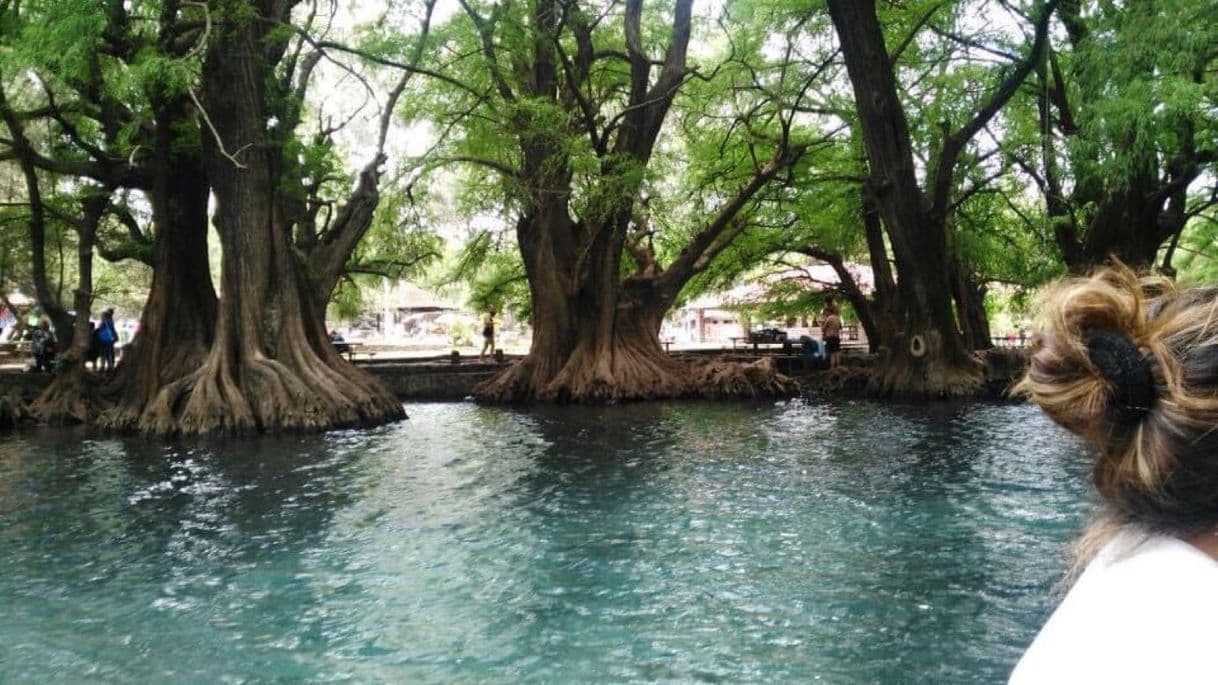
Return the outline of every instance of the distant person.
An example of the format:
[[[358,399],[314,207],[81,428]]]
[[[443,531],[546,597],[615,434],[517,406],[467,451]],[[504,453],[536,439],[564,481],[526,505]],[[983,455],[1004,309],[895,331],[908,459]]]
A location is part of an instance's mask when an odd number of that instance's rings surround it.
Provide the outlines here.
[[[114,309],[105,309],[102,314],[100,323],[96,331],[101,368],[103,372],[113,371],[115,362],[115,345],[118,340],[118,333],[113,319]]]
[[[821,326],[825,349],[829,362],[829,368],[836,368],[840,363],[842,321],[835,305],[830,299],[821,315]]]
[[[340,354],[346,354],[350,352],[351,348],[350,344],[346,343],[345,339],[336,329],[332,329],[328,335],[329,341],[333,344],[336,351]]]
[[[493,308],[489,309],[483,323],[482,334],[484,341],[479,357],[479,361],[483,361],[488,352],[493,355],[495,348],[495,324],[494,320],[496,312]]]
[[[32,370],[40,372],[48,372],[52,371],[57,350],[55,338],[48,321],[44,319],[39,321],[31,334],[31,351],[33,359],[33,366]]]
[[[822,342],[804,334],[799,339],[801,346],[801,356],[806,359],[818,365],[826,359]]]
[[[91,320],[89,323],[89,343],[86,352],[86,362],[90,364],[95,372],[98,370],[98,366],[100,355],[100,343],[98,339],[98,335],[97,324]]]
[[[1166,277],[1139,277],[1124,266],[1061,281],[1049,290],[1042,314],[1045,329],[1032,337],[1028,372],[1015,389],[1036,403],[1052,420],[1086,440],[1095,457],[1090,476],[1102,508],[1077,547],[1077,566],[1087,565],[1011,674],[1010,683],[1211,683],[1218,680],[1212,649],[1218,632],[1218,423],[1218,287],[1208,286],[1179,291]]]

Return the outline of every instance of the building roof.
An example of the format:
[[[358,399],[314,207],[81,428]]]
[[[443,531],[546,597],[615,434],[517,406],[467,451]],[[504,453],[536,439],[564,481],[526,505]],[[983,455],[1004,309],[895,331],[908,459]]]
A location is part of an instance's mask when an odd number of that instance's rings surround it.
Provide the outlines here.
[[[782,281],[798,281],[804,283],[811,289],[821,289],[836,287],[840,284],[836,271],[828,264],[813,263],[774,271],[750,282],[736,286],[728,290],[699,296],[685,304],[681,309],[716,309],[763,304],[768,301],[771,288]],[[862,264],[846,263],[846,267],[864,293],[871,293],[874,289],[874,276],[870,267]]]

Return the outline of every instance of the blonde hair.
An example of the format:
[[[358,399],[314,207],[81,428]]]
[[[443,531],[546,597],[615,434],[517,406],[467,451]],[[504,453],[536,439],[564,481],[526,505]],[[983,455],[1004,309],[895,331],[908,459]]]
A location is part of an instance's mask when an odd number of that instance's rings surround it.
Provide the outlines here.
[[[1179,290],[1166,278],[1138,274],[1119,263],[1083,277],[1063,279],[1049,289],[1042,301],[1041,330],[1033,337],[1028,372],[1013,389],[1039,405],[1054,421],[1088,440],[1099,451],[1093,470],[1094,483],[1107,509],[1085,537],[1080,553],[1089,557],[1114,531],[1130,526],[1176,535],[1196,533],[1218,525],[1218,289],[1210,287]],[[1146,373],[1150,401],[1144,406],[1128,407],[1128,376],[1113,372],[1097,355],[1094,341],[1098,336],[1121,337],[1139,373]]]

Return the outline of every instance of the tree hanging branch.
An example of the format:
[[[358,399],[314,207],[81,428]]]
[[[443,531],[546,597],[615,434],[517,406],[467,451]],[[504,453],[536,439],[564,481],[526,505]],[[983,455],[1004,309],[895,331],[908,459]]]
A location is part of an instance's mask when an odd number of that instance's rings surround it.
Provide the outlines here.
[[[217,143],[220,153],[231,162],[236,167],[245,171],[248,167],[236,159],[235,155],[239,155],[253,144],[246,144],[231,154],[225,149],[223,141],[205,109],[199,100],[192,87],[187,91],[191,100],[200,113]]]

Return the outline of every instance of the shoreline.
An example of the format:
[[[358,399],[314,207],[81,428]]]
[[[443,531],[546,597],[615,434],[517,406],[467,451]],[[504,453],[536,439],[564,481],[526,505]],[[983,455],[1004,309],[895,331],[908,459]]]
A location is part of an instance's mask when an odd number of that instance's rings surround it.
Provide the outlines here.
[[[860,399],[883,403],[893,401],[963,399],[1002,401],[1020,401],[1009,396],[1008,390],[1024,371],[1026,360],[1022,350],[1013,348],[996,348],[977,353],[985,368],[984,380],[976,393],[951,398],[903,397],[877,397],[867,391],[872,372],[880,357],[874,354],[852,354],[843,357],[843,365],[835,369],[808,368],[807,361],[795,355],[722,353],[713,355],[723,359],[751,361],[762,358],[771,358],[780,372],[796,380],[800,388],[799,397]],[[471,361],[454,364],[442,355],[416,361],[381,360],[355,363],[376,375],[403,402],[434,401],[464,401],[477,384],[493,377],[521,357],[507,358],[503,364]],[[12,427],[22,421],[23,406],[33,400],[54,378],[51,374],[33,373],[11,368],[0,371],[0,428]],[[673,357],[711,356],[710,352],[693,354],[683,351],[671,353]]]

